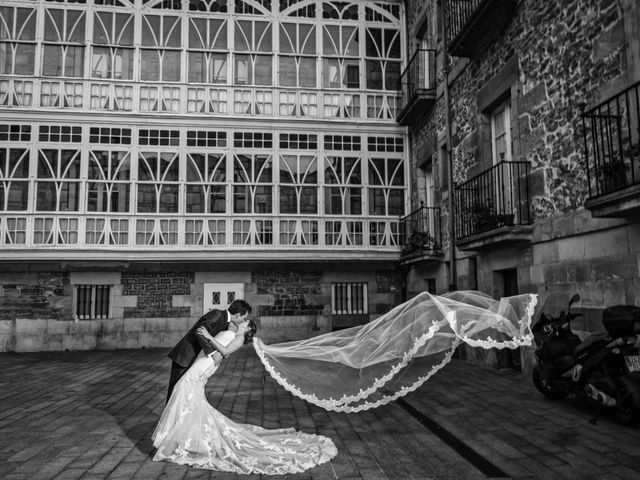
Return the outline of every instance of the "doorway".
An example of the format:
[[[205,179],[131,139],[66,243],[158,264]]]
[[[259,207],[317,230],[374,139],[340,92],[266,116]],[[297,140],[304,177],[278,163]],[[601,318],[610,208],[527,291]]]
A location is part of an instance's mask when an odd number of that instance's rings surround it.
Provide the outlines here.
[[[226,310],[235,299],[244,299],[244,283],[205,283],[203,286],[203,314],[211,310],[216,309]]]

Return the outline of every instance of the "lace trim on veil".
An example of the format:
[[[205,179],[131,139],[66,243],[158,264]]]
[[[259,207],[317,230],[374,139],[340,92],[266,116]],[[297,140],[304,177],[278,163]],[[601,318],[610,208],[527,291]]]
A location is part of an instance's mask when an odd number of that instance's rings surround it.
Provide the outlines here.
[[[350,406],[349,404],[359,402],[381,388],[393,378],[403,368],[407,365],[417,350],[433,337],[439,329],[436,323],[430,328],[428,333],[417,339],[413,348],[405,354],[400,362],[390,369],[389,373],[382,378],[376,380],[372,386],[365,390],[360,390],[359,394],[335,399],[322,400],[313,394],[306,394],[294,385],[290,384],[269,362],[259,344],[254,341],[254,347],[265,368],[270,374],[283,388],[306,401],[330,411],[345,412],[352,413],[370,409],[386,404],[417,389],[434,374],[449,362],[460,342],[454,341],[450,351],[446,353],[443,361],[438,365],[433,366],[426,376],[419,378],[411,387],[405,387],[392,395],[383,397],[375,402],[368,402],[362,403],[357,406]]]
[[[509,341],[497,341],[488,336],[486,340],[475,340],[466,335],[455,334],[464,342],[473,347],[481,347],[485,349],[495,348],[500,349],[508,348],[513,349],[523,346],[528,346],[532,344],[533,336],[527,333],[538,301],[537,295],[531,295],[530,300],[525,307],[526,312],[525,316],[520,323],[519,337]],[[457,332],[456,325],[455,315],[450,322],[453,330]]]
[[[330,411],[347,412],[357,412],[378,407],[391,402],[417,389],[439,370],[449,363],[457,347],[463,342],[473,347],[481,347],[486,349],[495,348],[501,349],[508,348],[514,349],[520,346],[530,345],[533,338],[529,330],[531,321],[537,301],[537,295],[531,295],[529,300],[525,307],[525,314],[520,320],[519,337],[511,340],[501,341],[493,340],[489,335],[486,340],[478,339],[473,339],[468,336],[457,333],[457,322],[455,316],[455,311],[448,312],[445,317],[449,325],[455,334],[450,348],[445,354],[443,360],[439,364],[432,366],[426,375],[418,377],[412,385],[404,387],[389,395],[384,395],[375,401],[365,401],[369,396],[383,387],[397,375],[402,369],[406,367],[419,350],[440,331],[440,323],[434,321],[426,333],[415,339],[413,346],[406,352],[398,363],[390,368],[387,374],[380,378],[376,378],[373,384],[367,389],[361,389],[357,395],[345,395],[338,399],[333,398],[321,399],[312,393],[305,393],[297,386],[291,383],[271,364],[259,338],[255,338],[253,344],[256,352],[268,372],[283,388],[302,399]]]

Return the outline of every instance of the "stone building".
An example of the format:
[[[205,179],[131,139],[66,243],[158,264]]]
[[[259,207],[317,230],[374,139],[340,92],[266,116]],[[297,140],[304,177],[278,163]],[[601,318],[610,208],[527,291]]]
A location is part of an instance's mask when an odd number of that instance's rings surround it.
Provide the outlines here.
[[[397,83],[406,58],[404,7],[400,1],[266,0],[0,0],[0,351],[170,347],[203,312],[244,296],[254,307],[265,341],[299,338],[368,321],[402,300],[397,268],[402,234],[400,218],[409,211],[406,129],[396,123]]]
[[[449,0],[445,2],[409,0],[407,4],[408,65],[402,74],[402,95],[397,122],[408,128],[411,175],[410,192],[412,213],[406,219],[408,240],[401,257],[409,296],[427,289],[443,292],[453,286],[482,290],[494,296],[538,292],[541,305],[553,294],[582,296],[578,306],[586,315],[576,328],[584,332],[601,330],[602,308],[617,304],[640,304],[640,139],[640,6],[636,0]],[[474,360],[501,366],[519,363],[520,357],[492,353]]]

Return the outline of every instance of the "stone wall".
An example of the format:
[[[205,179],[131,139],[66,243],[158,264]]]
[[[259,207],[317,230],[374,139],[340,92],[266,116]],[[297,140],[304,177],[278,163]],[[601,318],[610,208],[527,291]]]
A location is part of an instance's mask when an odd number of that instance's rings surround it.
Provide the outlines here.
[[[635,0],[570,0],[559,2],[540,0],[520,0],[514,15],[492,43],[472,58],[451,58],[449,79],[451,106],[452,148],[454,182],[459,183],[491,167],[493,162],[490,145],[490,111],[497,103],[509,97],[511,105],[512,160],[529,162],[531,169],[529,182],[533,226],[532,243],[506,248],[501,246],[473,252],[457,251],[458,285],[461,289],[473,286],[496,297],[503,294],[500,276],[502,270],[517,270],[518,291],[539,293],[541,306],[550,294],[581,295],[579,307],[586,316],[575,328],[584,332],[601,331],[602,309],[613,304],[640,304],[640,246],[640,225],[636,219],[596,219],[583,207],[588,193],[581,113],[640,79],[639,7]],[[442,66],[443,58],[439,51],[437,62],[438,87],[436,105],[410,129],[412,179],[411,207],[416,208],[423,197],[420,166],[425,162],[424,152],[439,152],[446,142],[445,132]],[[447,269],[431,265],[417,265],[409,272],[407,278],[409,293],[420,289],[422,277],[437,275],[438,286],[446,285]],[[436,204],[447,207],[447,193],[443,155],[436,155],[435,176]],[[428,9],[421,0],[408,0],[409,41],[413,42],[423,12]],[[468,357],[472,362],[496,365],[501,361],[497,353],[468,349]],[[437,30],[428,22],[427,39],[431,47],[440,45]],[[443,232],[447,232],[448,212],[442,211]],[[445,263],[448,259],[448,238],[445,234]]]
[[[15,274],[0,274],[0,320],[6,320],[18,317],[25,318],[50,318],[55,319],[70,318],[72,314],[72,300],[68,273],[19,273]]]
[[[365,322],[387,311],[401,301],[401,277],[393,270],[378,270],[333,267],[323,270],[268,268],[252,270],[175,272],[139,271],[100,271],[98,266],[92,271],[23,274],[15,273],[0,275],[2,314],[0,321],[0,351],[46,351],[133,348],[165,348],[173,346],[203,312],[203,286],[208,283],[241,283],[245,285],[245,299],[254,307],[253,316],[259,326],[259,336],[268,343],[301,339],[325,333],[333,328],[331,309],[331,290],[333,282],[367,282],[369,291],[369,315],[340,318],[341,326],[350,326],[349,322]],[[75,285],[111,285],[111,319],[75,320],[73,316],[73,289]]]
[[[452,138],[454,165],[454,179],[458,183],[492,164],[482,148],[483,112],[478,109],[478,93],[512,58],[517,60],[517,82],[512,91],[514,160],[528,160],[532,167],[534,192],[533,211],[535,218],[544,218],[576,209],[584,203],[587,192],[580,113],[583,107],[593,105],[622,88],[627,79],[624,28],[621,8],[618,1],[569,0],[565,2],[549,2],[545,0],[524,0],[519,3],[515,16],[496,40],[483,53],[471,59],[454,59],[451,66],[450,83]],[[416,157],[422,146],[435,136],[443,142],[444,129],[442,88],[432,113],[425,115],[411,130],[412,167],[417,168],[425,159]],[[418,11],[422,0],[410,0],[409,11]],[[440,55],[438,72],[441,76],[442,59]],[[417,202],[419,195],[411,195],[413,200]]]
[[[122,273],[123,296],[137,296],[137,302],[135,307],[124,307],[124,317],[139,318],[166,317],[187,317],[191,315],[191,310],[189,306],[173,307],[173,295],[189,295],[191,286],[193,282],[193,273],[187,272],[151,272],[149,273]]]
[[[322,295],[321,283],[323,275],[321,271],[288,271],[266,270],[266,271],[252,271],[252,282],[256,287],[257,295],[267,295],[270,300],[270,304],[260,304],[254,306],[259,316],[294,316],[317,315],[323,313],[327,307],[326,300]]]

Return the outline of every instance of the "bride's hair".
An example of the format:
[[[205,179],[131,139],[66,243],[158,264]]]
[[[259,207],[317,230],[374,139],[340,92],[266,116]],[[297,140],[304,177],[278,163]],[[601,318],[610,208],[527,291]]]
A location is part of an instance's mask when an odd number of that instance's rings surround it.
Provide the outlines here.
[[[257,331],[257,326],[253,320],[249,320],[247,329],[244,334],[245,337],[244,344],[248,344],[252,342],[255,335]]]

